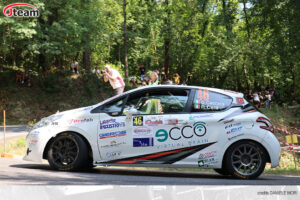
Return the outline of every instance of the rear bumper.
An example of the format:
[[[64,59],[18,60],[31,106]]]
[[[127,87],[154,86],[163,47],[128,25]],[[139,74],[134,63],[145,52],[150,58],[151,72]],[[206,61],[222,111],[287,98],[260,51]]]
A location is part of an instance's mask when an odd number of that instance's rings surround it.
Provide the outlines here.
[[[272,133],[268,132],[264,138],[262,142],[263,145],[266,149],[270,157],[271,163],[271,168],[275,168],[275,167],[279,166],[280,158],[280,156],[281,150],[279,141],[277,139]]]

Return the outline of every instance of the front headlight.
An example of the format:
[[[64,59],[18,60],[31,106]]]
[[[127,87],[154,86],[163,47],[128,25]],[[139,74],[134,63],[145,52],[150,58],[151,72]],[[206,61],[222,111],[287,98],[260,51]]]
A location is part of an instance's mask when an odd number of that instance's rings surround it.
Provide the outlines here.
[[[61,115],[52,115],[52,116],[45,118],[44,118],[35,124],[34,125],[32,130],[39,128],[45,127],[50,125],[50,124],[56,120],[57,120],[63,116]]]

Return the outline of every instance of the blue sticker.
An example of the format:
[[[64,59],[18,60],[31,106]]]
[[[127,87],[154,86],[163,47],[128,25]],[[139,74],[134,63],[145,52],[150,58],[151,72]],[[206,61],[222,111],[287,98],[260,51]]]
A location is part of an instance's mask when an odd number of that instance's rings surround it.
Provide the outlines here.
[[[154,146],[153,138],[133,138],[133,147],[145,147]]]

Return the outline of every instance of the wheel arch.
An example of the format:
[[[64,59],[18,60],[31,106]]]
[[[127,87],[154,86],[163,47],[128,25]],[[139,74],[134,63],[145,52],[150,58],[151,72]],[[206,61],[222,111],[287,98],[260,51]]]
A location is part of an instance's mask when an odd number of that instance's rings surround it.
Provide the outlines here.
[[[87,146],[88,147],[89,155],[90,158],[93,162],[93,151],[91,146],[89,142],[86,137],[79,133],[74,131],[64,131],[59,133],[58,133],[54,136],[50,138],[50,139],[47,143],[43,151],[43,159],[47,159],[48,154],[47,153],[49,149],[51,144],[54,140],[57,137],[62,134],[67,132],[69,133],[73,133],[81,137]]]
[[[237,141],[236,141],[227,147],[223,155],[222,160],[222,168],[223,168],[225,160],[226,159],[224,159],[227,153],[227,152],[231,146],[235,145],[237,143],[244,141],[250,141],[255,143],[261,146],[264,151],[265,151],[267,158],[266,162],[267,161],[269,164],[271,161],[269,153],[266,148],[263,144],[255,140],[249,139],[242,139]]]

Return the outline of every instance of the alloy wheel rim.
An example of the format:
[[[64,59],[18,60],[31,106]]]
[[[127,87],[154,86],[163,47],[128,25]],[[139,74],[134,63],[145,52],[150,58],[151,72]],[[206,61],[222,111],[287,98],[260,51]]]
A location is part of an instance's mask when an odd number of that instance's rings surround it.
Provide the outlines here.
[[[259,151],[255,146],[247,144],[243,144],[238,146],[233,150],[233,152],[231,158],[232,165],[235,171],[242,175],[244,175],[248,176],[253,174],[257,172],[259,169],[262,163],[262,159]]]
[[[71,166],[76,160],[77,159],[79,150],[77,142],[72,138],[65,136],[67,137],[62,137],[55,141],[52,145],[52,152],[53,162],[60,167],[64,167],[63,168]]]

